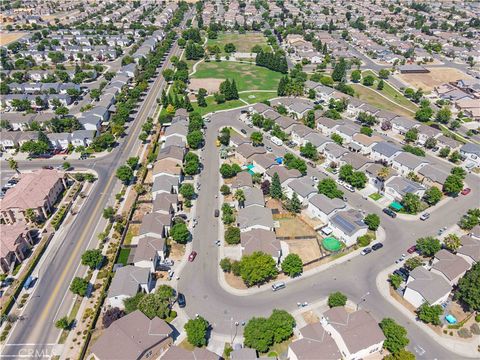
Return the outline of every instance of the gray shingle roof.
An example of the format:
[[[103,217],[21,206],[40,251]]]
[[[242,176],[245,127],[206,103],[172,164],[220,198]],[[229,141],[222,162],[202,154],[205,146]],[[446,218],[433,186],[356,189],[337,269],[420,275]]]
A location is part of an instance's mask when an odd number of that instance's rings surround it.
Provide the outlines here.
[[[429,271],[423,267],[418,267],[410,272],[410,276],[415,280],[408,282],[407,287],[420,293],[422,296],[428,303],[433,304],[441,298],[446,294],[450,292],[452,288],[448,282],[441,276],[437,274],[433,273]]]

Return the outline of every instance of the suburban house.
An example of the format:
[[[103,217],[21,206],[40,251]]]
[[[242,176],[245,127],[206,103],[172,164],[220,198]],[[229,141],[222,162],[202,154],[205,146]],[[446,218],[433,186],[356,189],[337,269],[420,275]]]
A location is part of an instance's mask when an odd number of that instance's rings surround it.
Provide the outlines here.
[[[7,223],[13,223],[17,221],[30,221],[26,217],[26,213],[28,209],[32,209],[35,216],[41,219],[46,219],[53,210],[54,205],[66,187],[64,174],[55,170],[46,169],[42,169],[28,173],[24,173],[20,175],[20,179],[16,186],[8,191],[3,199],[0,200],[0,211],[2,219]]]
[[[336,198],[331,199],[323,194],[316,194],[308,199],[307,213],[312,217],[316,217],[326,224],[328,223],[328,219],[336,212],[342,209],[346,209],[346,204],[343,200]]]
[[[457,255],[465,259],[470,265],[474,265],[476,263],[480,261],[480,240],[475,238],[471,235],[463,235],[460,239],[462,245],[457,251]]]
[[[150,272],[155,272],[158,264],[165,256],[167,249],[165,239],[155,237],[147,236],[138,240],[137,246],[134,250],[134,254],[132,262],[134,265],[136,267],[149,269]]]
[[[246,208],[253,206],[261,206],[261,207],[265,206],[265,201],[262,190],[258,188],[251,186],[253,187],[248,187],[243,189],[245,199],[243,202],[243,207]]]
[[[92,347],[92,354],[96,360],[105,360],[109,359],[124,360],[131,360],[156,359],[170,347],[173,342],[173,329],[162,319],[155,317],[151,320],[140,311],[137,310],[115,321],[105,330]]]
[[[267,171],[264,175],[265,179],[270,181],[271,184],[272,180],[272,179],[275,173],[277,173],[279,177],[282,188],[285,188],[288,184],[290,182],[294,179],[302,177],[301,176],[301,172],[296,169],[288,169],[284,166],[280,165],[275,165],[268,169]]]
[[[418,183],[405,178],[401,176],[396,176],[391,178],[385,182],[385,195],[389,197],[394,200],[401,200],[407,193],[411,193],[416,195],[422,198],[426,191],[425,187]]]
[[[248,187],[252,187],[253,185],[252,175],[247,171],[241,171],[241,172],[237,174],[233,180],[231,185],[232,189],[243,189]]]
[[[392,128],[391,127],[392,132],[400,135],[404,135],[409,130],[413,128],[417,125],[417,122],[408,118],[407,118],[399,116],[391,120],[390,121]]]
[[[387,142],[380,142],[375,144],[372,148],[371,154],[370,155],[374,161],[381,161],[387,164],[391,164],[394,157],[399,154],[402,150],[394,144]]]
[[[463,145],[462,145],[460,149],[460,154],[466,157],[464,165],[468,167],[470,163],[471,164],[475,167],[480,167],[480,145],[473,143],[467,143]]]
[[[377,322],[370,313],[362,309],[353,312],[349,312],[343,307],[334,307],[324,312],[321,319],[321,323],[327,333],[332,337],[339,349],[343,359],[350,360],[367,358],[371,354],[381,351],[384,343],[385,337]]]
[[[267,230],[261,229],[253,229],[251,230],[240,233],[241,241],[242,253],[246,255],[250,255],[256,251],[260,251],[265,253],[271,255],[278,265],[280,263],[282,254],[282,250],[280,241],[278,240],[274,231]]]
[[[363,216],[361,212],[355,209],[350,209],[346,210],[335,212],[329,219],[329,224],[333,231],[333,234],[346,244],[347,247],[355,245],[358,237],[367,234],[368,227],[363,221]]]
[[[179,209],[178,194],[161,193],[156,196],[156,197],[153,201],[153,212],[156,213],[169,214],[174,215]]]
[[[393,158],[391,166],[400,174],[404,176],[408,175],[411,172],[415,173],[422,167],[429,163],[424,157],[420,157],[407,152],[402,152]]]
[[[108,291],[107,300],[109,306],[124,309],[124,300],[135,295],[140,291],[148,293],[152,290],[152,279],[150,269],[128,265],[127,266],[121,267],[116,270],[111,284]]]
[[[240,163],[245,164],[251,162],[251,157],[256,154],[265,154],[266,152],[265,147],[259,147],[261,146],[255,147],[249,143],[244,143],[236,148],[235,157]]]
[[[172,223],[172,218],[170,214],[154,213],[149,213],[143,217],[141,226],[139,232],[138,239],[149,236],[153,237],[162,238],[166,238]]]
[[[430,271],[437,274],[442,275],[453,287],[458,281],[465,273],[470,267],[469,262],[465,259],[452,253],[445,249],[442,249],[436,253],[434,257],[432,267]]]
[[[343,122],[334,120],[326,117],[318,117],[320,118],[316,118],[317,129],[321,131],[324,135],[330,137],[332,134],[338,127],[339,126],[343,124]]]
[[[18,221],[12,224],[0,224],[0,268],[2,272],[6,274],[13,270],[15,266],[25,260],[29,253],[29,250],[34,244],[33,234],[36,230],[29,230],[27,224],[22,221]]]
[[[324,328],[320,322],[316,322],[305,326],[299,330],[301,337],[290,344],[288,350],[288,359],[293,360],[309,360],[318,358],[320,355],[323,360],[338,360],[343,358],[338,347],[332,337]]]
[[[440,189],[442,189],[444,183],[447,178],[450,174],[446,172],[434,165],[429,164],[420,168],[417,173],[422,183],[427,186],[434,186]]]
[[[274,230],[274,226],[272,214],[271,210],[267,208],[259,206],[251,206],[247,208],[243,208],[238,211],[237,219],[241,232],[249,231],[255,229],[262,229],[272,231]]]
[[[336,143],[327,143],[325,147],[323,152],[326,158],[326,160],[325,165],[329,165],[332,162],[338,165],[339,162],[342,156],[349,152],[348,150],[341,146]]]
[[[210,351],[205,348],[196,348],[190,351],[178,346],[171,346],[167,351],[160,356],[160,360],[218,360],[223,359],[213,352]]]
[[[251,157],[251,161],[254,166],[253,170],[254,172],[262,174],[266,172],[269,168],[273,166],[277,163],[276,159],[274,155],[270,153],[266,154],[256,154]]]
[[[391,178],[397,175],[396,171],[390,167],[385,167],[381,164],[377,163],[368,164],[365,169],[365,173],[369,181],[369,185],[373,186],[379,193],[384,191],[385,182]]]
[[[285,188],[285,192],[286,196],[291,198],[295,192],[303,206],[306,206],[310,197],[318,192],[315,182],[311,178],[307,177],[302,177],[297,179],[292,180]]]
[[[376,135],[368,136],[366,135],[361,133],[357,133],[352,136],[352,140],[350,144],[349,145],[355,144],[356,145],[360,148],[359,152],[362,154],[366,155],[370,154],[374,145],[384,140],[380,136]]]
[[[410,271],[403,297],[410,303],[417,308],[426,302],[430,305],[434,305],[441,304],[447,300],[452,288],[448,281],[443,276],[431,271],[428,271],[425,267],[421,266]]]
[[[304,145],[306,142],[304,139],[307,135],[315,131],[315,130],[302,124],[298,124],[294,126],[292,130],[291,135],[293,141],[300,145]]]
[[[178,193],[179,186],[180,184],[180,180],[178,176],[171,176],[173,175],[163,173],[163,174],[159,175],[154,179],[152,189],[152,195],[154,199],[157,196],[162,193],[174,194]]]
[[[305,137],[302,145],[304,145],[308,142],[315,146],[318,152],[322,153],[326,145],[330,143],[333,143],[333,141],[325,136],[315,131],[315,132],[310,133],[307,135]]]
[[[160,150],[157,156],[157,161],[160,160],[167,158],[170,158],[176,161],[176,163],[180,166],[182,166],[185,153],[185,147],[170,145],[172,146],[166,146],[161,149]]]
[[[358,153],[352,152],[348,152],[340,158],[338,166],[342,166],[347,164],[352,166],[357,171],[364,168],[367,164],[369,164],[373,162],[370,158],[367,157]]]
[[[243,347],[242,348],[238,348],[233,350],[230,354],[230,359],[233,360],[254,360],[258,359],[257,353],[255,349]]]

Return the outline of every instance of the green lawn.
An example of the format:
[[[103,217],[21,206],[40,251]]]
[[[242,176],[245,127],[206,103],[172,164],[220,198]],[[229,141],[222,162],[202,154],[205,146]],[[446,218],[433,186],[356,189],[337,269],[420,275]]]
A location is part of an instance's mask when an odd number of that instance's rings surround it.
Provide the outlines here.
[[[191,77],[195,79],[206,79],[211,78],[220,79],[224,79],[228,78],[236,81],[238,91],[251,90],[272,90],[276,91],[282,74],[268,69],[251,64],[227,61],[217,62],[203,62],[197,66],[197,72]]]
[[[389,84],[388,80],[384,80],[384,86],[383,90],[377,90],[385,96],[398,104],[403,106],[409,109],[413,112],[417,112],[418,108],[415,104],[408,99],[401,93]],[[376,85],[379,80],[378,76],[371,70],[367,70],[363,72],[362,76],[371,75],[375,76],[376,82],[372,87],[376,90]]]
[[[125,267],[127,264],[128,259],[130,252],[131,248],[121,248],[120,251],[117,262],[117,264],[123,264]]]
[[[377,193],[374,193],[368,196],[375,201],[377,201],[383,197],[381,194]]]
[[[265,51],[270,49],[265,37],[262,33],[258,32],[251,32],[243,34],[233,33],[227,33],[219,33],[217,39],[208,39],[207,43],[207,47],[210,46],[218,45],[222,52],[222,54],[225,54],[224,49],[225,44],[230,43],[234,44],[237,52],[250,53],[252,48],[256,45],[260,45]]]
[[[276,91],[271,91],[273,92],[253,92],[243,93],[239,94],[241,99],[251,104],[253,104],[267,100],[277,97],[277,95]]]
[[[206,98],[207,106],[208,107],[201,107],[197,106],[196,102],[192,102],[193,108],[194,106],[194,111],[198,112],[202,116],[213,111],[226,110],[239,107],[241,106],[245,106],[246,104],[239,100],[226,101],[225,103],[219,104],[216,103],[213,96],[211,96]]]
[[[362,101],[364,101],[376,107],[396,113],[396,114],[412,118],[414,114],[410,111],[384,98],[371,89],[357,84],[349,84],[354,88],[355,92],[355,96],[359,98]]]

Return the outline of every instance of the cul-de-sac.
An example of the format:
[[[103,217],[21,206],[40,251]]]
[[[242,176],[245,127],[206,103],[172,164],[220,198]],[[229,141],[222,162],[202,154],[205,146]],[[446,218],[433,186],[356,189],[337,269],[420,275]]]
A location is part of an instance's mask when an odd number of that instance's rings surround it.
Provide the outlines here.
[[[458,360],[480,358],[480,2],[471,0],[3,0],[0,5],[0,359],[101,360]]]

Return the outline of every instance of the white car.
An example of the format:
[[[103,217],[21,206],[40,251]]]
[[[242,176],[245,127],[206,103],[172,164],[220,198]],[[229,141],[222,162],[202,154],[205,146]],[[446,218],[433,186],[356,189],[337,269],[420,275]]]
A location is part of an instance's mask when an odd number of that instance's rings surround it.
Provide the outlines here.
[[[354,187],[349,184],[345,183],[344,186],[345,188],[351,192],[355,192],[355,191]]]

